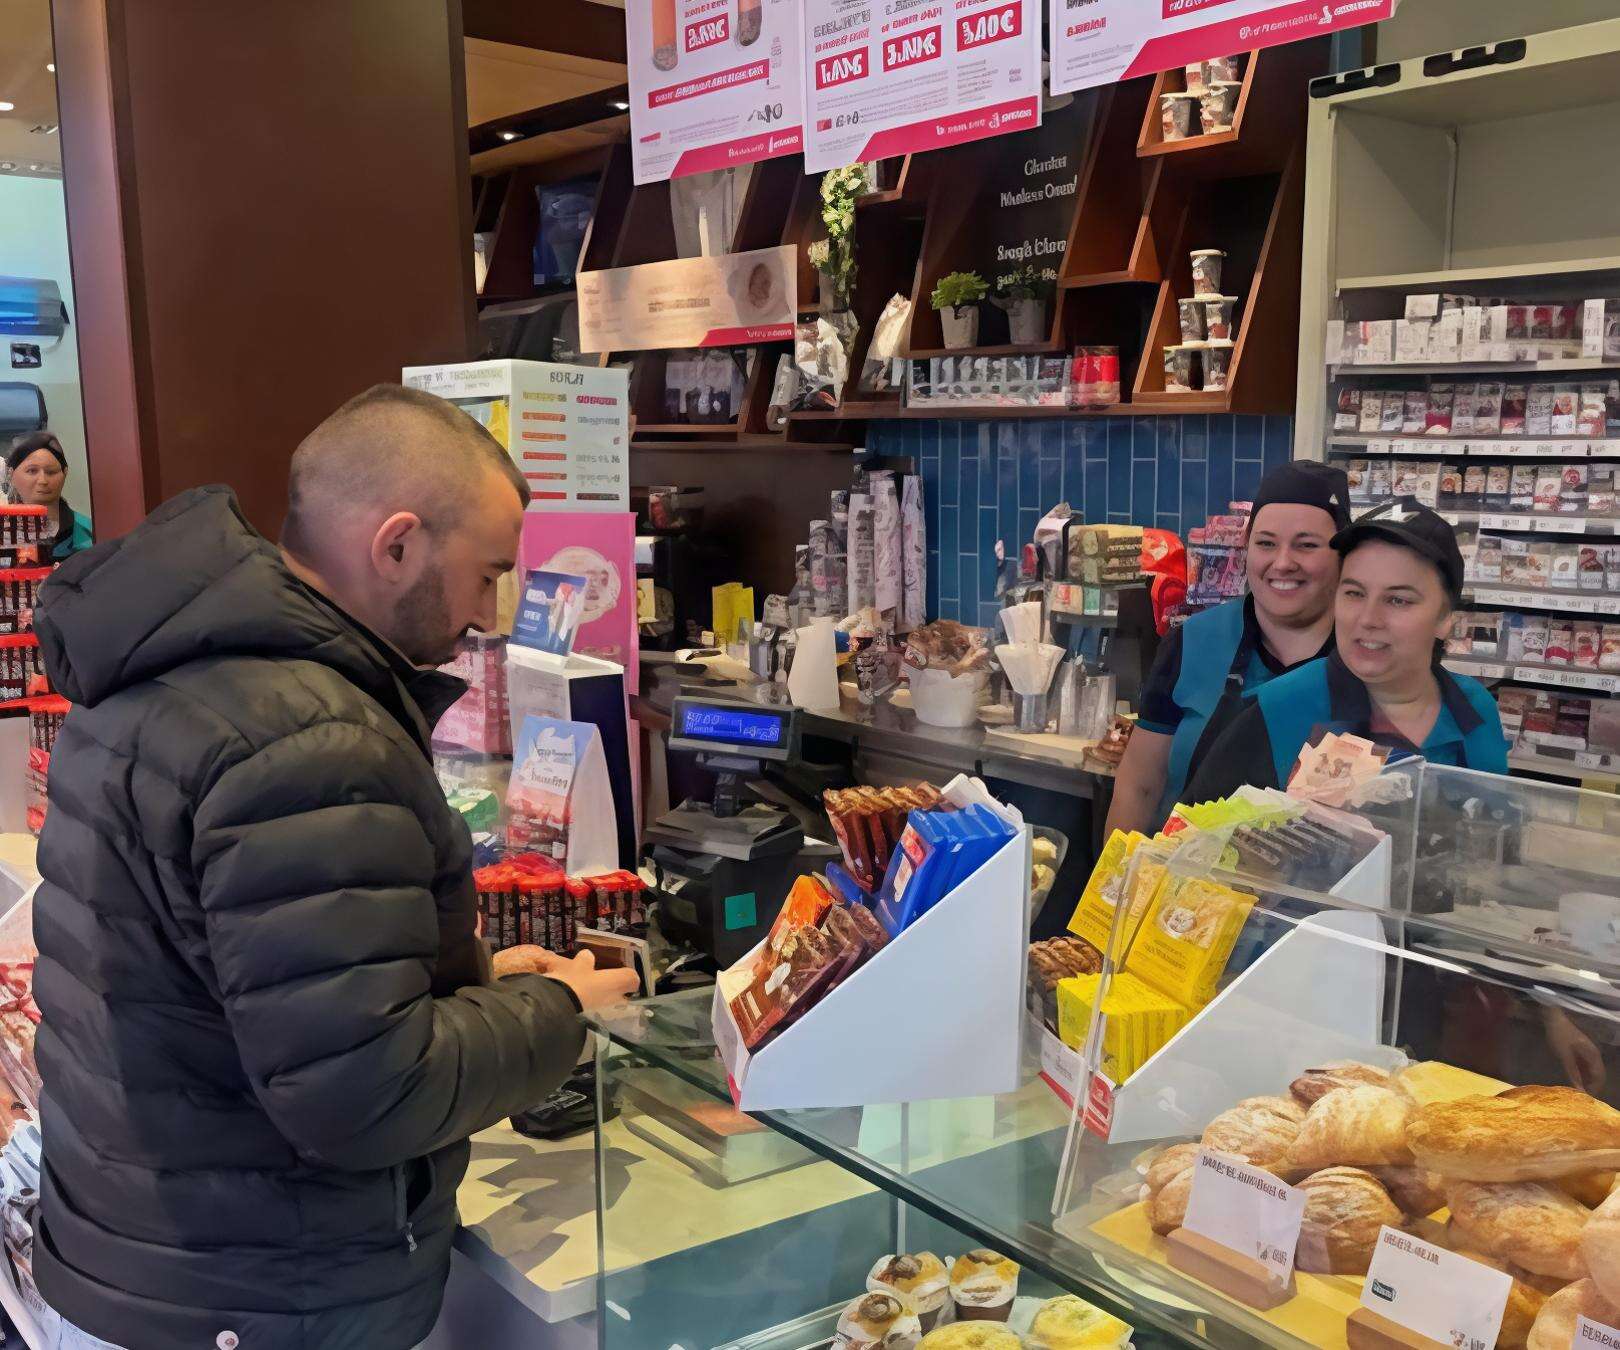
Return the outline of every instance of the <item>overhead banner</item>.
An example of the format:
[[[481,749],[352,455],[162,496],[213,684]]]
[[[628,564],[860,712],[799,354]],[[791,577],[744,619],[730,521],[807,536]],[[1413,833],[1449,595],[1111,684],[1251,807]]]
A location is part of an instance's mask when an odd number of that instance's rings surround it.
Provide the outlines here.
[[[802,0],[629,0],[625,6],[634,182],[642,184],[755,162],[801,151],[803,116],[801,73]]]
[[[1227,56],[1389,19],[1400,0],[1050,0],[1051,92],[1058,94],[1176,68],[1213,57]]]
[[[1041,118],[1041,13],[1036,0],[804,0],[805,159],[807,173],[934,149],[1039,126]]]
[[[671,260],[636,266],[578,273],[576,278],[581,352],[598,352],[747,345],[793,339],[797,309],[796,247],[786,245],[743,253]]]

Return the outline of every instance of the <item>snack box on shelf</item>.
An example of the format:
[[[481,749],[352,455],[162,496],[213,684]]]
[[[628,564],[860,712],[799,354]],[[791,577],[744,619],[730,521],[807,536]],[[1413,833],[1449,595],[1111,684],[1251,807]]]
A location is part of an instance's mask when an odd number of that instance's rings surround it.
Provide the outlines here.
[[[722,972],[713,1002],[713,1029],[738,1108],[747,1111],[837,1107],[1007,1093],[1018,1088],[1025,999],[1031,847],[1028,829],[1016,834],[975,871],[755,1053],[749,1053],[728,1000],[726,973]],[[904,1054],[872,1050],[874,1028],[909,1026]],[[752,969],[764,946],[763,941],[732,969]],[[926,1003],[927,1016],[918,1017],[919,997]]]

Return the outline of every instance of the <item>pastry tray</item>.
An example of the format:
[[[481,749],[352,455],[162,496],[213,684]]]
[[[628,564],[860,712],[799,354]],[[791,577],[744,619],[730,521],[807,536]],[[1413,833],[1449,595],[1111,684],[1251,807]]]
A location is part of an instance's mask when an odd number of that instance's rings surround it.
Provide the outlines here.
[[[714,1350],[821,1350],[833,1343],[839,1318],[848,1305],[846,1301],[796,1320],[717,1347]],[[1026,1338],[1036,1313],[1047,1299],[1035,1297],[1017,1297],[1007,1324],[1009,1329]],[[1126,1341],[1114,1350],[1131,1350],[1132,1342]]]

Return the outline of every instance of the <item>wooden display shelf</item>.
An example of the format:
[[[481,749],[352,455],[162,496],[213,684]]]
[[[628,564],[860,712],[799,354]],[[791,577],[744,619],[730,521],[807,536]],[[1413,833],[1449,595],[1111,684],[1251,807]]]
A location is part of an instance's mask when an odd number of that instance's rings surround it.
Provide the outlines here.
[[[929,359],[939,357],[955,357],[1035,355],[1058,355],[1065,349],[1059,344],[1049,340],[1035,343],[1021,344],[1005,344],[959,348],[941,348],[922,350],[909,350],[901,354],[907,359]]]

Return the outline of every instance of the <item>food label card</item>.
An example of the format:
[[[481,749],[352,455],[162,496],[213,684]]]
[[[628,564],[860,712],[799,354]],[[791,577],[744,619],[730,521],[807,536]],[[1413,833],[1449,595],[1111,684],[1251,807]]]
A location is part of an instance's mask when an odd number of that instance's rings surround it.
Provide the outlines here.
[[[1512,1284],[1511,1276],[1385,1225],[1381,1230],[1361,1297],[1362,1306],[1412,1331],[1460,1350],[1491,1350],[1495,1346]]]
[[[1233,1155],[1200,1149],[1183,1226],[1243,1256],[1260,1260],[1283,1284],[1291,1277],[1306,1198],[1305,1192],[1287,1185],[1273,1174],[1251,1167]]]
[[[1605,1350],[1620,1350],[1620,1330],[1592,1320],[1584,1316],[1578,1316],[1573,1341],[1574,1347],[1601,1347]]]

